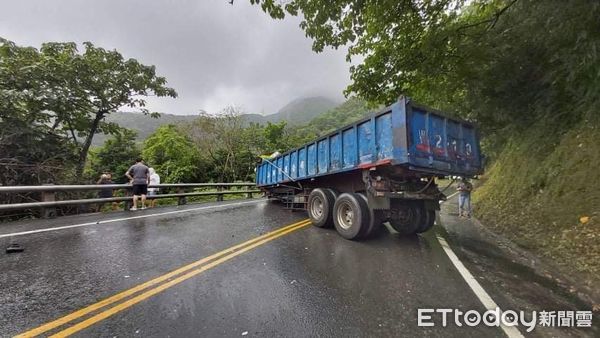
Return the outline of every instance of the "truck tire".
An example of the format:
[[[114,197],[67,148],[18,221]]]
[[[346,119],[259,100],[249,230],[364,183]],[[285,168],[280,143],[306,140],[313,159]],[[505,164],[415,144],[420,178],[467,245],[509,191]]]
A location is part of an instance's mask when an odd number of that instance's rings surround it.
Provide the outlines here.
[[[336,198],[336,194],[330,189],[315,188],[311,192],[308,199],[307,208],[309,217],[313,225],[317,227],[331,227],[333,224],[333,208]]]
[[[381,211],[376,211],[376,210],[371,212],[371,217],[370,226],[369,226],[367,231],[363,234],[362,238],[369,238],[378,236],[382,231],[385,227],[383,224],[385,222],[385,218]]]
[[[392,204],[392,216],[389,221],[390,224],[394,230],[403,235],[414,234],[419,227],[422,217],[422,208],[412,201],[394,201]]]
[[[379,212],[368,207],[368,199],[365,194],[359,193],[359,194],[367,204],[367,208],[369,209],[370,216],[370,220],[368,226],[364,227],[363,232],[358,236],[361,238],[368,238],[378,233],[381,228],[383,227],[383,223],[384,217],[381,212]]]
[[[427,231],[432,228],[435,222],[436,213],[435,210],[428,210],[424,208],[422,210],[422,221],[419,226],[416,232],[417,233],[423,233]]]
[[[363,197],[355,193],[343,193],[336,199],[333,211],[333,217],[335,228],[340,235],[345,238],[351,240],[360,238],[371,221],[371,216],[368,206]]]

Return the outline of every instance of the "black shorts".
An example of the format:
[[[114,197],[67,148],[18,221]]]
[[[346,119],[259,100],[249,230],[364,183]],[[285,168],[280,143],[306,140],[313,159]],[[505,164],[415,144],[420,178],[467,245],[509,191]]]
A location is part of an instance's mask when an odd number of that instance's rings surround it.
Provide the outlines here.
[[[146,195],[147,193],[148,185],[144,184],[134,184],[133,187],[133,195]]]

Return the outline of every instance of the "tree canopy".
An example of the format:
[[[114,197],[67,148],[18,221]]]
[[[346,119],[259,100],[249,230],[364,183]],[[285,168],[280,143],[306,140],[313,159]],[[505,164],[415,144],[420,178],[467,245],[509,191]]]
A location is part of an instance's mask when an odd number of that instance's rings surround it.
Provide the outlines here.
[[[10,128],[14,123],[23,122],[43,133],[49,133],[68,139],[76,149],[79,160],[75,170],[76,176],[81,177],[93,136],[99,132],[114,134],[120,132],[121,128],[117,124],[104,122],[104,118],[109,114],[121,108],[135,109],[146,114],[151,113],[146,107],[145,97],[149,95],[177,97],[175,90],[166,86],[166,78],[157,75],[155,67],[144,65],[134,59],[126,59],[117,51],[111,51],[95,46],[89,42],[84,43],[84,50],[80,52],[75,43],[44,43],[40,49],[19,46],[7,40],[0,39],[0,122]]]
[[[362,60],[351,68],[351,82],[345,94],[354,93],[372,103],[388,104],[402,94],[410,96],[422,103],[453,111],[479,124],[485,135],[502,135],[505,128],[523,128],[540,120],[568,122],[597,110],[600,102],[595,94],[600,90],[600,26],[597,19],[600,15],[600,2],[589,0],[559,1],[509,0],[385,0],[381,1],[345,0],[326,1],[314,0],[293,0],[282,3],[274,0],[249,0],[278,20],[286,15],[302,15],[301,27],[313,41],[313,49],[318,52],[327,47],[348,47],[347,59]]]
[[[127,183],[125,173],[133,163],[136,158],[140,156],[140,150],[138,146],[135,142],[136,136],[136,132],[128,129],[123,129],[122,132],[116,134],[104,142],[103,146],[91,150],[89,158],[90,167],[90,171],[89,175],[92,181],[97,180],[99,175],[107,171],[112,173],[112,180],[116,183]]]
[[[145,161],[148,165],[154,168],[161,177],[161,182],[168,183],[193,182],[200,181],[205,179],[200,161],[200,155],[197,149],[187,135],[181,133],[175,125],[165,125],[160,127],[157,131],[145,140],[142,154]]]

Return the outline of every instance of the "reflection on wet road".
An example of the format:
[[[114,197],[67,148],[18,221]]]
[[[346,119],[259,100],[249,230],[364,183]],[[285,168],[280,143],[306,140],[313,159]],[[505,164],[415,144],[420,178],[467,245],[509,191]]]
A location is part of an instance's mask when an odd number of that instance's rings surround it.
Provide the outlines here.
[[[371,240],[360,242],[344,240],[333,230],[304,226],[305,213],[285,211],[281,206],[264,201],[243,205],[222,205],[212,208],[127,220],[20,236],[17,240],[27,248],[23,254],[3,256],[0,266],[11,273],[0,275],[2,336],[22,333],[165,275],[174,270],[199,262],[196,266],[158,282],[147,289],[128,294],[108,307],[91,311],[67,323],[53,327],[43,334],[53,334],[80,324],[81,331],[65,332],[85,336],[237,336],[241,335],[284,336],[505,336],[500,328],[446,326],[418,327],[417,308],[446,308],[485,311],[483,306],[449,260],[437,240],[435,230],[424,235],[404,237],[387,229]],[[136,301],[131,300],[198,268],[203,270]],[[28,222],[1,231],[6,234],[18,228],[27,230],[60,225]],[[115,304],[124,307],[106,317],[98,316]],[[62,218],[69,224],[90,222],[83,217]],[[16,239],[6,237],[1,239],[5,245]],[[296,223],[288,232],[282,227]],[[130,214],[95,217],[126,217]],[[220,256],[211,256],[224,250],[230,250]]]

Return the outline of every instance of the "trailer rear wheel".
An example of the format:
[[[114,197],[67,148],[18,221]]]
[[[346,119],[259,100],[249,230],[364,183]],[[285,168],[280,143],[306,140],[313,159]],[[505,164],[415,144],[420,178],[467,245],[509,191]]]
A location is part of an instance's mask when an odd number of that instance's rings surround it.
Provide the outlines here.
[[[336,198],[335,192],[330,189],[324,189],[318,188],[312,190],[308,198],[307,211],[313,225],[317,227],[331,227],[333,223],[333,208]]]
[[[419,227],[422,217],[422,208],[412,201],[394,201],[392,204],[392,210],[389,222],[393,229],[402,234],[414,234]]]
[[[364,227],[362,232],[359,236],[362,238],[368,238],[378,233],[383,227],[384,216],[381,211],[373,210],[369,207],[369,221],[368,225]],[[360,197],[362,197],[368,207],[368,199],[366,195],[362,193],[359,193]]]
[[[384,224],[385,218],[381,211],[373,210],[371,212],[369,225],[367,229],[363,235],[362,233],[362,238],[368,238],[373,237],[378,235],[384,227],[383,222]]]
[[[336,200],[333,210],[334,225],[338,233],[343,237],[350,240],[359,238],[364,233],[364,229],[369,227],[369,223],[371,222],[371,215],[367,204],[363,198],[359,194],[353,193],[342,193]]]
[[[424,208],[422,210],[422,221],[416,231],[416,233],[422,233],[427,231],[431,228],[432,228],[435,222],[436,213],[435,210],[428,210]]]

